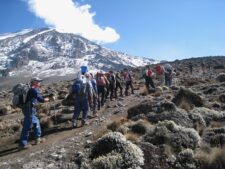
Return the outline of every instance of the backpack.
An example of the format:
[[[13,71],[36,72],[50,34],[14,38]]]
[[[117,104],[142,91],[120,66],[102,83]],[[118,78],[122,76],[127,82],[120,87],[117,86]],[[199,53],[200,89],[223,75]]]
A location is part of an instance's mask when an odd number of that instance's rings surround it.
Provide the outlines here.
[[[157,75],[162,75],[164,71],[163,72],[163,68],[162,65],[159,65],[156,67],[156,71]]]
[[[75,80],[72,86],[72,93],[78,95],[82,96],[86,95],[86,87],[87,81],[85,77],[83,75],[82,77]]]
[[[128,72],[129,73],[125,73],[124,78],[124,79],[126,82],[131,81],[132,81],[132,78],[130,73]]]
[[[153,70],[149,69],[147,71],[147,75],[146,73],[147,77],[151,77],[153,72],[151,71]]]
[[[164,66],[165,70],[165,75],[167,76],[171,76],[172,74],[172,70],[173,72],[172,67],[170,64],[167,64]]]
[[[15,85],[12,90],[13,94],[13,97],[12,102],[13,106],[17,107],[22,108],[26,102],[27,94],[30,88],[31,87],[27,84],[23,84],[21,83],[16,85]]]
[[[103,75],[104,74],[97,74],[97,85],[101,86],[105,86],[106,84],[105,79]]]
[[[110,84],[110,85],[114,84],[115,80],[115,76],[113,75],[109,75],[108,80]]]

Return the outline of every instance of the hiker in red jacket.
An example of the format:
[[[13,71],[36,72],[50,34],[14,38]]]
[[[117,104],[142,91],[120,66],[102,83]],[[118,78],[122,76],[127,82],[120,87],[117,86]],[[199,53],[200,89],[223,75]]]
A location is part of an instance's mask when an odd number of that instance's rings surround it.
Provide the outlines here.
[[[152,78],[153,76],[153,72],[150,66],[146,66],[147,69],[145,71],[145,75],[144,73],[145,79],[145,84],[148,91],[149,93],[150,91],[150,89],[149,84],[153,90],[155,90],[155,86]]]
[[[164,85],[165,81],[164,73],[165,71],[164,66],[161,64],[157,64],[155,68],[156,76],[156,77],[159,82],[160,87],[162,85]]]
[[[131,72],[127,71],[129,70],[125,68],[123,72],[124,79],[126,86],[125,91],[125,95],[128,96],[128,91],[131,86],[131,93],[134,94],[133,81],[133,79],[131,75]]]

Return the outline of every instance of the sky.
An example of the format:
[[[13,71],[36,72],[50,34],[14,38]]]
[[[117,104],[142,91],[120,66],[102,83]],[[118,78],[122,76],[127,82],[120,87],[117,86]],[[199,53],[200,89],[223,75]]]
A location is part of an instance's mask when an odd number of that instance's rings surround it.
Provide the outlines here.
[[[0,34],[19,31],[23,29],[47,27],[52,27],[62,32],[68,32],[78,34],[105,47],[132,55],[151,58],[159,60],[171,60],[207,56],[225,55],[225,0],[0,0]]]

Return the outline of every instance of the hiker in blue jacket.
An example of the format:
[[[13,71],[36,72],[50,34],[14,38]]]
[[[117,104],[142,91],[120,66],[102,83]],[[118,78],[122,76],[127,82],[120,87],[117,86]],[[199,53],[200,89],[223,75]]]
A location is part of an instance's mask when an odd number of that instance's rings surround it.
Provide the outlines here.
[[[73,123],[73,127],[77,127],[77,121],[79,117],[81,111],[83,112],[82,117],[82,121],[81,126],[83,126],[87,124],[87,120],[89,108],[89,106],[92,107],[93,105],[93,90],[91,82],[89,78],[91,76],[85,71],[81,71],[81,75],[78,75],[77,79],[75,80],[73,85],[72,90],[74,97],[74,113],[72,121]]]
[[[22,111],[24,115],[23,127],[22,130],[20,139],[19,148],[22,149],[30,148],[31,146],[32,145],[28,144],[29,132],[33,126],[34,130],[34,134],[36,138],[35,143],[36,144],[38,144],[44,141],[44,139],[41,139],[41,129],[39,120],[36,116],[36,110],[35,105],[39,102],[43,103],[49,101],[49,98],[43,98],[39,91],[39,89],[42,80],[38,78],[35,78],[31,79],[31,87],[28,92],[25,105],[22,107]]]

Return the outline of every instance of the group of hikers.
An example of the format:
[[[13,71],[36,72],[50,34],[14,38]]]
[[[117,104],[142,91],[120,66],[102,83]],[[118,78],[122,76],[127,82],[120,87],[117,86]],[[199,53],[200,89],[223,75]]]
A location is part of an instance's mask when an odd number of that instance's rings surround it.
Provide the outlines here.
[[[93,117],[97,117],[97,111],[101,109],[105,104],[107,100],[113,100],[118,98],[118,93],[120,97],[127,96],[130,88],[133,95],[134,93],[133,80],[133,73],[126,68],[119,72],[115,72],[111,70],[108,72],[99,71],[94,74],[89,72],[87,66],[81,66],[81,70],[78,72],[77,76],[74,81],[70,90],[70,94],[72,94],[74,103],[74,111],[72,119],[72,127],[78,127],[78,119],[82,110],[82,114],[81,127],[87,124],[88,115],[90,116],[89,112],[93,112]],[[44,98],[41,94],[39,90],[42,80],[38,78],[32,78],[30,82],[29,87],[25,85],[18,85],[13,88],[14,97],[13,98],[13,104],[21,108],[24,115],[23,127],[21,133],[19,145],[19,149],[26,149],[32,146],[28,143],[29,135],[29,131],[33,128],[35,139],[35,145],[45,141],[45,139],[41,138],[41,128],[39,120],[36,115],[36,105],[39,101],[41,103],[48,102],[51,100],[55,100],[54,96]],[[175,71],[171,64],[167,63],[163,65],[159,63],[153,67],[149,65],[146,66],[143,72],[143,77],[145,80],[145,85],[148,92],[155,91],[156,87],[155,82],[155,78],[158,82],[157,85],[162,86],[167,85],[169,88],[172,84],[172,80],[175,74]],[[191,75],[193,70],[193,65],[189,63],[188,67]],[[22,94],[22,103],[20,106],[21,98],[21,93],[26,93],[25,98]],[[124,92],[123,87],[125,83],[125,90]]]
[[[71,90],[72,95],[73,93],[74,99],[74,113],[72,121],[73,123],[73,127],[77,127],[78,118],[80,115],[81,110],[83,112],[82,117],[81,126],[87,124],[87,118],[89,109],[93,113],[93,117],[97,117],[97,110],[100,110],[101,107],[103,107],[107,99],[113,100],[118,98],[118,92],[120,96],[123,96],[123,84],[121,83],[125,82],[125,91],[124,93],[127,97],[128,93],[130,87],[131,89],[131,93],[134,94],[133,82],[132,73],[126,69],[120,72],[115,72],[111,70],[109,72],[105,73],[102,71],[97,72],[94,76],[93,74],[88,72],[88,70],[86,66],[82,66],[81,71],[78,75],[73,84]]]
[[[155,76],[158,81],[159,86],[164,85],[168,86],[169,88],[172,84],[172,81],[173,77],[175,74],[175,72],[171,64],[168,63],[164,65],[162,64],[158,64],[153,68],[150,67],[152,66],[147,65],[146,68],[143,73],[143,77],[145,80],[145,84],[148,91],[148,92],[156,90],[155,89],[155,84],[153,79],[154,79]]]
[[[106,100],[111,99],[109,100],[118,99],[118,93],[121,97],[128,94],[130,89],[132,94],[134,94],[133,81],[132,72],[125,68],[120,72],[115,72],[111,70],[107,73],[102,71],[97,72],[95,75],[89,72],[87,66],[81,66],[81,69],[78,73],[72,85],[70,92],[72,94],[74,102],[74,113],[72,119],[72,127],[77,127],[78,123],[78,119],[82,110],[82,115],[81,126],[86,125],[88,117],[90,110],[93,114],[93,117],[97,117],[97,110],[104,106]],[[26,89],[27,93],[24,102],[20,107],[24,115],[23,127],[21,133],[19,145],[19,149],[26,149],[31,147],[32,145],[28,143],[29,135],[29,131],[33,128],[35,139],[35,145],[45,141],[45,139],[41,137],[41,128],[39,120],[36,115],[36,105],[39,101],[41,103],[48,102],[51,100],[55,100],[54,96],[52,97],[43,97],[40,92],[39,89],[41,85],[42,79],[36,78],[31,78],[29,89]],[[20,96],[13,98],[15,100],[16,104],[20,98]],[[14,88],[20,89],[26,85],[18,87],[16,85]],[[123,93],[123,85],[125,82],[125,90]],[[15,93],[14,91],[14,96],[18,96]],[[17,92],[20,94],[21,92]]]

